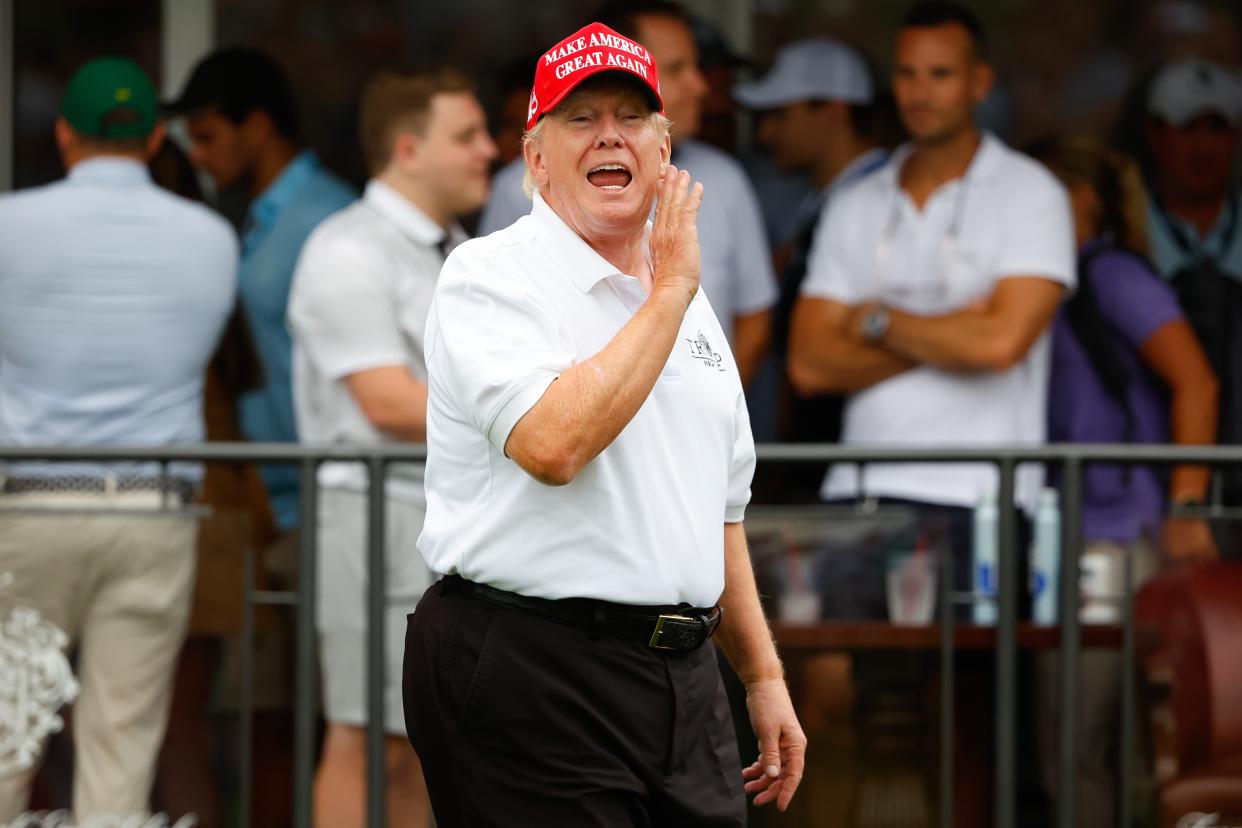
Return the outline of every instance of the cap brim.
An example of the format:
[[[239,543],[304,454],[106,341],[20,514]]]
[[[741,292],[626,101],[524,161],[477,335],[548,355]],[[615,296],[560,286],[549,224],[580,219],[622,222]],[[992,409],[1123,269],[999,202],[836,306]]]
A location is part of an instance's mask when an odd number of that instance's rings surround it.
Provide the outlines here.
[[[1224,119],[1226,123],[1235,128],[1242,122],[1242,112],[1235,111],[1231,113],[1222,105],[1213,103],[1199,106],[1187,107],[1184,111],[1172,112],[1166,107],[1157,107],[1149,108],[1148,114],[1161,119],[1174,127],[1181,128],[1201,117],[1214,114]]]
[[[611,74],[635,86],[646,94],[648,100],[654,112],[663,112],[663,104],[661,98],[643,77],[628,70],[610,66],[602,66],[581,70],[573,84],[566,87],[546,105],[542,109],[535,121],[551,113],[574,91],[589,79]],[[533,121],[528,127],[533,126]]]
[[[733,88],[732,95],[737,102],[749,109],[764,110],[781,107],[805,99],[805,96],[783,89],[772,83],[767,78],[756,82],[739,84]]]
[[[190,113],[208,106],[211,102],[200,97],[190,95],[188,90],[179,97],[172,100],[160,101],[158,105],[161,112],[173,115],[182,115]]]

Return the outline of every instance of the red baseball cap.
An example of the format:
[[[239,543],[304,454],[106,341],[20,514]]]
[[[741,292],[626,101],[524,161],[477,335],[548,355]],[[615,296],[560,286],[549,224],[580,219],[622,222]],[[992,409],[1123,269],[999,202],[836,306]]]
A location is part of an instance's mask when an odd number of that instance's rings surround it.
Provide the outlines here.
[[[641,88],[648,93],[654,109],[663,114],[664,109],[660,94],[657,68],[654,58],[642,45],[599,23],[591,23],[558,43],[538,60],[528,111],[527,129],[532,128],[542,116],[547,114],[560,104],[568,94],[586,79],[602,72],[623,72],[638,80]]]

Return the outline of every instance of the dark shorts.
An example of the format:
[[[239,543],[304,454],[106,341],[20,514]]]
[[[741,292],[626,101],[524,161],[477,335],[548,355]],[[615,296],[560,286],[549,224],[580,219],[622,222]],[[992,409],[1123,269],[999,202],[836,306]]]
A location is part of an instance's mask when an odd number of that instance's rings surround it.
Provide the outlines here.
[[[659,653],[639,643],[601,635],[490,604],[445,587],[443,580],[426,591],[407,627],[403,683],[405,715],[410,740],[421,759],[438,826],[446,828],[461,826],[745,826],[746,815],[736,738],[714,648],[710,643],[688,653]]]

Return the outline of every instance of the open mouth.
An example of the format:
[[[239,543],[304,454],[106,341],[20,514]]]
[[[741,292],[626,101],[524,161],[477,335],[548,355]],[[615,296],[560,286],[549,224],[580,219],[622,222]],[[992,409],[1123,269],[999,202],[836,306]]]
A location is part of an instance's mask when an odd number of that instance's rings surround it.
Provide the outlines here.
[[[632,174],[623,164],[601,164],[590,170],[587,175],[588,181],[594,186],[601,189],[612,191],[621,191],[632,181]]]

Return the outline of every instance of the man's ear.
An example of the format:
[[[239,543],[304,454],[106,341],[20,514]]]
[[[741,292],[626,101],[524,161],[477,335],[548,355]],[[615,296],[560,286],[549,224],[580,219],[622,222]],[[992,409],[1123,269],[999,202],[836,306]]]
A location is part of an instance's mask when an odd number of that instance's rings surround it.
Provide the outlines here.
[[[66,170],[76,162],[79,154],[79,140],[76,133],[64,117],[59,117],[55,124],[55,139],[58,151],[63,165]]]
[[[660,150],[661,162],[665,164],[669,163],[671,159],[671,135],[666,135],[661,144]]]
[[[146,159],[149,163],[159,152],[167,135],[166,126],[162,121],[157,123],[148,137],[146,151]]]
[[[265,111],[261,109],[253,109],[244,116],[238,127],[252,147],[257,147],[269,143],[279,132],[272,117]]]
[[[523,155],[532,180],[537,188],[546,193],[548,178],[546,159],[542,152],[541,141],[539,139],[523,142]]]
[[[422,160],[421,141],[416,134],[409,132],[401,132],[394,136],[390,158],[390,163],[396,165],[399,169],[408,170],[417,168]]]
[[[989,96],[995,81],[995,73],[990,63],[979,59],[973,67],[973,87],[972,94],[976,104],[982,103]]]

